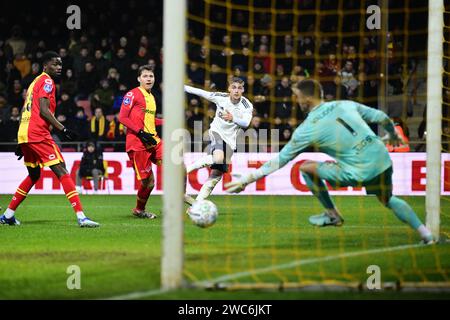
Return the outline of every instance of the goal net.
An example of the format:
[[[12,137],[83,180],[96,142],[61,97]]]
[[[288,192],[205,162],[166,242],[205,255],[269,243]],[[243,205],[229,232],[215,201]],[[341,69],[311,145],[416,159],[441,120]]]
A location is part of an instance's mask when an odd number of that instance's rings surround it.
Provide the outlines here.
[[[254,105],[254,115],[250,127],[242,133],[229,170],[209,198],[218,206],[219,216],[215,225],[206,229],[197,228],[185,215],[183,277],[188,285],[204,287],[233,289],[260,288],[282,290],[295,288],[340,286],[366,289],[449,286],[450,248],[445,242],[450,230],[450,155],[449,151],[450,127],[450,1],[445,1],[443,35],[434,36],[434,45],[444,47],[444,64],[442,85],[431,88],[434,93],[444,93],[438,104],[429,105],[427,90],[428,42],[428,1],[419,0],[385,1],[319,0],[206,0],[188,1],[187,14],[186,84],[209,91],[227,92],[227,79],[235,75],[245,80],[245,95]],[[303,160],[329,161],[333,159],[319,152],[308,152],[300,155],[281,170],[251,185],[241,195],[227,195],[223,184],[232,180],[231,173],[248,173],[275,156],[306,116],[297,105],[291,87],[306,77],[320,80],[324,88],[326,100],[353,100],[386,112],[409,140],[406,150],[392,150],[394,194],[408,202],[423,222],[431,220],[426,198],[428,182],[426,178],[428,155],[427,135],[431,131],[427,124],[427,107],[439,111],[439,134],[442,138],[439,148],[437,188],[433,197],[439,204],[433,216],[442,243],[430,246],[419,245],[419,234],[398,219],[363,188],[329,189],[334,201],[345,218],[345,226],[321,228],[310,226],[308,217],[324,211],[319,201],[311,195],[298,169]],[[215,105],[199,97],[187,95],[185,113],[191,140],[186,147],[185,161],[189,163],[201,156],[209,142],[207,132],[215,113]],[[210,172],[205,168],[189,173],[186,191],[195,197]],[[381,136],[385,134],[381,128],[372,125],[373,130]]]

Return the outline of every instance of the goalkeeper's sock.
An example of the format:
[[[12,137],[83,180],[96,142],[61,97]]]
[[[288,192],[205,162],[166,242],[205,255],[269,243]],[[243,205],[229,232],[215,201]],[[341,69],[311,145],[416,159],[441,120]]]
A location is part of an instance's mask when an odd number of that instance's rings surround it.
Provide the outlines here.
[[[325,209],[335,209],[335,205],[330,196],[327,188],[323,181],[319,178],[315,179],[308,174],[304,173],[302,173],[303,178],[304,178],[307,185],[310,190],[318,199]]]
[[[75,213],[82,212],[83,212],[83,210],[79,196],[78,192],[76,190],[75,185],[70,175],[68,174],[64,174],[66,175],[61,176],[59,180],[68,199],[71,204],[72,208],[74,209]]]
[[[139,189],[138,188],[137,199],[136,209],[143,211],[145,210],[145,207],[151,192],[153,188],[145,188],[141,185]]]
[[[387,205],[388,208],[392,209],[392,210],[399,220],[409,225],[415,230],[419,229],[420,226],[423,225],[411,207],[403,200],[394,196],[392,196],[388,202]]]
[[[206,156],[201,158],[195,161],[191,164],[186,167],[186,170],[187,174],[188,174],[193,171],[204,167],[211,166],[213,163],[214,165],[213,157],[212,155],[208,155]]]
[[[197,197],[196,196],[196,201],[198,201],[206,199],[211,193],[219,181],[221,180],[222,176],[211,177],[209,178],[208,179],[202,187]]]
[[[29,175],[22,182],[17,189],[8,207],[10,209],[14,212],[20,204],[26,198],[28,193],[34,185],[35,184]]]

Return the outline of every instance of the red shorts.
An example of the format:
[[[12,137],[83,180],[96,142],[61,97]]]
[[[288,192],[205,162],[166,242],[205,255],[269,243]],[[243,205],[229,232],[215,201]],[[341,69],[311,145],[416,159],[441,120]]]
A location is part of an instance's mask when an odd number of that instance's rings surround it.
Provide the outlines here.
[[[162,161],[163,149],[163,143],[161,140],[156,146],[148,150],[140,151],[129,151],[128,153],[129,157],[133,164],[136,174],[138,180],[148,179],[152,174],[152,163],[157,164],[155,165],[160,165]]]
[[[26,166],[34,168],[37,167],[51,166],[60,163],[65,162],[58,147],[53,140],[46,140],[41,142],[29,143],[24,143],[20,145],[24,156],[24,162]]]

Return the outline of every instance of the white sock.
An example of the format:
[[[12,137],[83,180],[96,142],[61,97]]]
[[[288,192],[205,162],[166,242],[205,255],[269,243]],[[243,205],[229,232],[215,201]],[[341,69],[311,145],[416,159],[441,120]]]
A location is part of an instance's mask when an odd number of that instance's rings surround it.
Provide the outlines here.
[[[13,217],[15,213],[15,211],[9,208],[7,208],[4,214],[7,219],[9,219]]]
[[[196,196],[196,201],[203,200],[207,198],[211,193],[217,184],[221,179],[221,175],[220,177],[208,178],[208,179],[202,187],[197,197]]]
[[[206,156],[201,158],[195,161],[191,164],[186,167],[187,174],[197,169],[212,165],[214,163],[212,155],[208,155]]]
[[[76,213],[78,219],[81,219],[86,218],[86,217],[82,211],[80,211]]]
[[[431,235],[431,233],[429,229],[423,224],[421,225],[417,228],[417,230],[421,236],[421,238],[425,238]]]

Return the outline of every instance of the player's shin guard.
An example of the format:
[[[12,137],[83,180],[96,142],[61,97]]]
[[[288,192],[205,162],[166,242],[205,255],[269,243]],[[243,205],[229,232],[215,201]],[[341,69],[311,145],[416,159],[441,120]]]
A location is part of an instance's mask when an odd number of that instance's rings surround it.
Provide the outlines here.
[[[211,193],[219,181],[221,180],[222,176],[214,176],[216,177],[212,177],[208,178],[208,179],[202,187],[197,197],[196,196],[196,201],[198,201],[206,199]]]
[[[136,209],[141,210],[139,211],[144,211],[145,209],[146,204],[153,188],[153,185],[152,187],[148,187],[146,188],[141,185],[139,189],[138,188],[137,199]]]
[[[191,164],[186,167],[186,170],[187,174],[197,169],[204,168],[202,167],[211,166],[213,163],[214,165],[213,157],[212,155],[208,155],[206,156],[201,158],[195,161]]]
[[[392,196],[388,202],[387,207],[391,209],[399,220],[409,225],[415,230],[416,230],[423,224],[419,219],[416,214],[410,206],[403,200],[394,196]]]
[[[330,196],[327,188],[323,181],[319,178],[314,179],[311,175],[304,173],[302,173],[303,178],[304,178],[307,185],[310,190],[318,199],[323,206],[327,209],[334,209],[335,207],[334,203],[331,198]]]
[[[8,207],[10,210],[15,211],[22,201],[26,198],[28,193],[34,185],[36,183],[29,177],[31,176],[27,176],[22,182],[17,189]]]
[[[71,204],[72,208],[74,209],[75,213],[84,211],[83,210],[78,193],[76,190],[75,185],[72,179],[69,174],[65,174],[67,175],[64,175],[59,179],[67,198]]]

